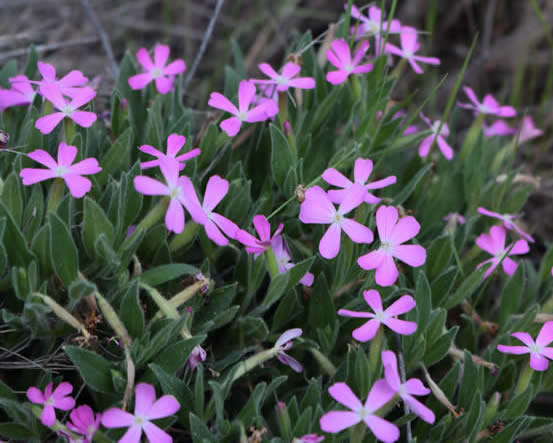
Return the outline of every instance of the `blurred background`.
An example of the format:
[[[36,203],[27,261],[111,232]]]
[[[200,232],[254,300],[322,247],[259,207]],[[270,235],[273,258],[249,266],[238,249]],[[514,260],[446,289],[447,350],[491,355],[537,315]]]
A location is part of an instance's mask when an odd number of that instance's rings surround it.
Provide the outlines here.
[[[24,64],[29,45],[34,43],[42,60],[53,63],[62,75],[72,69],[79,69],[99,83],[99,97],[108,97],[114,82],[109,59],[101,40],[102,34],[109,40],[116,62],[121,60],[127,49],[133,53],[140,47],[152,48],[157,41],[171,46],[171,58],[182,57],[190,68],[204,38],[204,34],[219,1],[222,5],[204,54],[186,92],[185,104],[193,109],[206,110],[209,92],[223,87],[225,66],[234,64],[237,47],[241,48],[248,76],[262,76],[255,64],[265,61],[280,66],[296,36],[310,30],[315,37],[326,31],[329,25],[338,21],[345,10],[342,0],[12,0],[0,0],[0,67],[13,57]],[[435,117],[440,115],[474,38],[479,37],[462,84],[472,86],[480,97],[491,91],[501,102],[515,106],[522,113],[527,112],[547,134],[524,153],[524,172],[541,178],[541,184],[532,198],[526,219],[538,236],[549,241],[553,238],[553,197],[551,143],[553,120],[553,0],[398,0],[396,16],[405,25],[414,26],[422,32],[423,54],[440,57],[442,64],[420,76],[405,70],[393,93],[398,100],[415,91],[415,103],[420,102],[430,88],[446,77],[435,98],[427,107],[426,112]],[[466,127],[471,118],[470,113],[460,113],[458,128]],[[392,1],[378,2],[389,10]],[[355,4],[360,7],[368,3],[356,0]]]

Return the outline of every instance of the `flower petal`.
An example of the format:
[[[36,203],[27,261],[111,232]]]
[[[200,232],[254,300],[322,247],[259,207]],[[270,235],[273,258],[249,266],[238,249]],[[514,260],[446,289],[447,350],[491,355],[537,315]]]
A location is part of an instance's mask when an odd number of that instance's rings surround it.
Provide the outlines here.
[[[366,342],[373,339],[377,332],[380,326],[380,322],[374,319],[371,319],[358,328],[354,329],[352,333],[353,338],[354,338],[360,342]]]
[[[362,268],[366,270],[370,270],[378,268],[382,264],[385,259],[387,255],[385,252],[380,249],[372,251],[367,254],[360,256],[357,261],[358,265]]]
[[[421,266],[425,263],[426,257],[426,250],[422,246],[418,245],[399,245],[394,248],[393,256],[412,267],[417,267]]]
[[[363,406],[361,402],[348,385],[342,382],[338,382],[329,387],[328,391],[331,396],[339,403],[347,407],[353,411],[359,411]]]
[[[146,422],[142,428],[148,438],[149,442],[154,443],[172,443],[173,439],[168,433],[160,428],[156,425],[150,422]]]
[[[220,124],[220,128],[225,132],[226,132],[228,136],[232,137],[236,135],[240,130],[242,123],[242,121],[236,117],[232,117],[222,121]]]
[[[56,113],[49,114],[38,119],[35,123],[35,128],[39,130],[43,134],[50,134],[57,125],[65,118],[65,114],[58,112],[54,112]]]
[[[229,188],[229,182],[217,175],[214,175],[209,178],[204,195],[203,206],[204,210],[211,212],[219,203],[224,197],[227,193]]]
[[[180,409],[180,405],[174,396],[170,395],[164,395],[155,401],[147,413],[146,417],[150,420],[167,417],[176,413]]]
[[[231,102],[223,95],[217,92],[212,92],[208,102],[208,106],[214,107],[214,108],[222,110],[234,115],[237,115],[239,112],[235,105]]]
[[[413,216],[407,216],[402,218],[401,218],[393,228],[390,234],[389,238],[394,245],[399,245],[413,238],[419,233],[420,229],[420,225]]]
[[[86,128],[90,127],[97,120],[97,116],[95,113],[86,111],[80,111],[78,110],[71,113],[70,118],[72,120],[80,126]]]
[[[159,181],[147,176],[136,176],[134,179],[134,185],[136,190],[141,193],[145,195],[169,195],[169,190],[167,186]]]
[[[433,424],[435,421],[435,415],[432,410],[427,407],[416,399],[409,395],[404,400],[405,402],[413,412],[423,420],[428,423]]]
[[[92,184],[89,179],[76,174],[68,173],[63,176],[65,182],[69,189],[73,197],[80,198],[90,191]]]
[[[417,327],[417,323],[409,321],[397,319],[398,318],[389,318],[382,322],[389,328],[398,334],[403,335],[411,335],[416,331]]]
[[[298,328],[294,328],[288,330],[281,334],[281,335],[277,340],[275,343],[275,347],[280,348],[278,347],[283,347],[285,344],[290,342],[294,339],[302,335],[302,329]]]
[[[169,57],[170,48],[166,45],[161,44],[157,44],[154,49],[154,63],[155,67],[159,68],[163,68],[165,65]]]
[[[24,185],[29,185],[33,184],[52,178],[56,177],[56,173],[49,169],[26,168],[20,171],[20,176]]]
[[[383,261],[380,266],[376,269],[375,278],[377,284],[384,287],[390,286],[396,282],[398,275],[398,271],[392,256],[386,255]]]
[[[553,340],[553,321],[547,321],[542,327],[536,339],[536,343],[540,345],[541,346],[546,346],[552,342]]]
[[[173,81],[171,77],[161,76],[155,79],[156,88],[160,94],[166,94],[171,91],[171,90],[173,86]]]
[[[133,90],[137,90],[144,89],[147,85],[153,81],[153,77],[149,72],[147,73],[143,73],[134,75],[128,78],[128,83],[131,89]]]
[[[364,421],[367,425],[373,434],[380,440],[387,443],[390,442],[394,442],[398,440],[400,436],[399,428],[392,423],[380,417],[372,415],[364,419]]]
[[[169,231],[174,232],[178,234],[182,232],[184,228],[185,218],[184,209],[181,203],[178,199],[171,198],[168,209],[165,216],[165,223]]]
[[[383,311],[383,307],[381,297],[378,291],[373,289],[369,290],[367,290],[363,291],[363,296],[366,302],[371,308],[374,312],[381,311]]]
[[[332,185],[342,188],[349,188],[353,183],[348,179],[340,172],[333,168],[327,168],[323,173],[321,177],[323,180]]]
[[[398,212],[396,208],[392,206],[382,206],[377,210],[376,217],[376,222],[380,240],[382,242],[391,240],[392,233],[397,222],[398,216]]]
[[[540,354],[533,352],[532,352],[530,356],[530,364],[529,362],[530,367],[537,371],[543,371],[547,370],[549,363],[548,359],[544,356]]]
[[[239,109],[240,112],[247,112],[249,107],[255,96],[256,90],[255,85],[251,82],[246,80],[242,80],[239,85],[238,95]]]
[[[26,391],[26,395],[29,400],[33,403],[38,404],[43,404],[45,401],[42,391],[35,387],[31,387]]]
[[[117,408],[110,408],[102,413],[101,420],[102,425],[107,428],[112,428],[127,427],[132,425],[134,421],[134,415],[130,414],[130,413]]]
[[[136,52],[136,57],[139,63],[147,70],[151,70],[154,66],[150,56],[148,52],[145,48],[141,48]]]
[[[355,425],[361,421],[359,414],[349,411],[332,411],[323,415],[320,420],[320,427],[324,432],[333,433],[337,433],[345,429]]]
[[[335,224],[331,224],[321,239],[319,245],[319,251],[322,256],[327,259],[331,259],[335,258],[338,254],[340,249],[341,235],[341,230],[339,226]]]
[[[374,238],[372,231],[367,227],[359,223],[352,219],[343,218],[341,222],[340,226],[351,240],[356,243],[363,243],[367,244],[372,242]]]
[[[385,311],[389,316],[395,316],[403,314],[408,312],[416,306],[415,300],[412,296],[408,295],[404,295],[392,303]]]

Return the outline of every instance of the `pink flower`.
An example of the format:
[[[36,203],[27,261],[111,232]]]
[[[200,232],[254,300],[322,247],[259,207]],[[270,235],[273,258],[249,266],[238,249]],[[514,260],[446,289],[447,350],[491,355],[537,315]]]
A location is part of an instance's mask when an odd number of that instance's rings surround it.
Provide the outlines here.
[[[496,212],[490,211],[482,207],[478,207],[477,211],[481,214],[498,219],[502,221],[505,228],[509,230],[513,230],[517,232],[521,237],[525,238],[528,242],[534,243],[535,241],[532,236],[528,234],[523,231],[514,223],[514,219],[519,216],[515,214],[500,214]]]
[[[49,134],[63,120],[67,117],[74,121],[78,125],[86,128],[90,127],[97,119],[97,115],[93,112],[81,111],[77,109],[89,103],[95,97],[96,93],[91,87],[79,88],[73,95],[71,102],[66,101],[57,85],[53,83],[43,83],[40,88],[40,94],[50,101],[59,112],[55,112],[42,117],[36,121],[35,126],[42,134]]]
[[[287,247],[281,235],[278,235],[273,237],[272,246],[278,266],[280,274],[285,273],[289,270],[295,266],[291,261],[291,257]],[[312,286],[314,279],[314,275],[308,271],[302,278],[299,282],[305,286]]]
[[[400,35],[401,49],[390,43],[386,43],[385,50],[387,52],[401,57],[406,59],[417,74],[421,74],[424,72],[417,62],[435,65],[440,65],[440,59],[433,57],[424,57],[415,54],[421,46],[417,41],[417,32],[415,28],[404,26],[406,27],[402,27]]]
[[[388,21],[383,20],[382,13],[379,7],[373,6],[369,7],[368,17],[363,15],[356,6],[352,5],[351,10],[351,17],[360,21],[359,25],[357,27],[357,33],[355,36],[356,40],[368,35],[374,35],[377,39],[380,35],[385,35],[389,25],[389,33],[392,34],[401,32],[401,25],[399,20],[393,19],[390,24]],[[355,29],[355,26],[352,27],[352,33]],[[345,7],[347,11],[347,3]]]
[[[60,90],[62,94],[74,98],[75,96],[80,94],[82,88],[78,88],[84,85],[88,82],[88,78],[84,76],[82,72],[77,70],[73,70],[59,80],[56,77],[56,68],[50,64],[39,61],[37,63],[37,67],[42,77],[42,81],[33,81],[25,80],[30,83],[34,83],[40,86],[55,87]]]
[[[0,111],[3,111],[8,108],[14,106],[26,106],[32,104],[36,95],[36,94],[27,77],[23,75],[21,75],[9,79],[12,88],[8,90],[4,89],[0,89]]]
[[[192,371],[194,370],[198,363],[199,363],[206,360],[207,354],[205,350],[199,345],[197,345],[193,350],[189,357],[188,362],[190,367]]]
[[[488,127],[484,122],[482,126],[484,135],[487,137],[498,136],[510,135],[516,132],[516,130],[512,128],[503,120],[498,120]]]
[[[91,180],[82,176],[96,174],[103,169],[98,166],[98,161],[94,158],[88,158],[74,164],[72,164],[77,154],[77,148],[66,144],[65,142],[61,142],[58,148],[57,163],[49,153],[43,150],[39,149],[27,154],[33,160],[47,167],[48,169],[25,168],[19,173],[24,185],[29,185],[49,179],[58,177],[63,179],[68,187],[73,197],[80,198],[90,191],[92,185]]]
[[[186,137],[176,134],[170,134],[167,140],[167,150],[166,154],[149,145],[141,145],[138,149],[147,154],[157,157],[157,160],[153,160],[145,162],[141,162],[140,167],[143,169],[154,167],[160,165],[159,158],[169,158],[177,160],[180,164],[179,169],[182,170],[185,166],[185,161],[200,155],[200,149],[196,148],[180,155],[177,155],[186,142]]]
[[[139,383],[135,389],[135,405],[134,414],[122,410],[117,408],[111,408],[104,412],[101,420],[104,427],[109,428],[130,427],[120,441],[126,443],[139,443],[143,430],[149,441],[153,443],[171,443],[173,440],[171,436],[156,425],[150,421],[153,420],[168,417],[176,413],[180,409],[180,405],[173,395],[164,395],[156,400],[156,394],[153,386],[146,383]]]
[[[275,85],[277,91],[287,91],[290,87],[302,89],[313,89],[315,86],[315,80],[310,77],[304,77],[294,78],[301,72],[301,66],[298,65],[292,62],[287,62],[282,69],[282,74],[278,74],[269,64],[263,63],[258,65],[259,69],[271,79],[269,80],[253,80],[255,83]]]
[[[449,213],[442,219],[445,221],[451,221],[455,223],[464,224],[466,223],[466,218],[460,214],[456,213]]]
[[[373,162],[369,159],[358,158],[355,162],[354,169],[354,176],[355,184],[360,185],[363,191],[362,199],[365,203],[374,204],[378,203],[381,199],[374,196],[368,190],[383,188],[396,183],[396,176],[390,176],[374,182],[366,183],[373,169]],[[334,168],[328,168],[322,175],[323,180],[332,185],[342,188],[341,190],[328,190],[328,198],[334,203],[341,203],[352,189],[353,183]]]
[[[502,117],[512,117],[516,115],[516,112],[514,108],[510,106],[500,106],[499,104],[491,94],[486,95],[482,103],[479,102],[473,90],[469,87],[465,87],[463,88],[472,103],[457,103],[460,107],[473,110],[476,115],[480,114],[495,115]]]
[[[398,271],[393,258],[396,258],[412,267],[418,267],[424,265],[426,258],[426,251],[421,245],[403,245],[403,243],[411,239],[419,233],[420,225],[413,216],[402,217],[398,222],[398,212],[395,207],[387,206],[382,206],[377,210],[376,217],[376,222],[381,244],[379,249],[359,257],[357,262],[363,269],[367,270],[376,269],[376,281],[379,286],[390,286],[397,280]]]
[[[400,397],[414,413],[428,423],[433,424],[435,420],[435,413],[413,397],[415,396],[427,395],[431,393],[430,389],[426,388],[420,380],[415,378],[408,379],[405,383],[402,383],[398,372],[397,359],[395,354],[391,351],[382,351],[382,362],[384,369],[385,377],[386,381],[391,389],[400,396]]]
[[[523,342],[525,346],[516,346],[498,345],[497,349],[501,352],[512,354],[526,354],[530,353],[530,367],[537,371],[545,371],[548,367],[549,364],[548,359],[553,360],[553,347],[547,347],[553,340],[553,321],[547,321],[542,327],[535,341],[532,338],[527,332],[515,332],[510,335]]]
[[[253,217],[253,224],[259,236],[259,240],[246,231],[241,229],[236,232],[236,240],[246,246],[246,251],[249,253],[254,253],[255,257],[269,248],[274,240],[283,230],[283,224],[281,223],[271,238],[271,228],[269,222],[264,215],[257,215]]]
[[[402,335],[410,335],[416,331],[417,324],[414,322],[397,319],[397,316],[408,312],[416,306],[416,303],[412,296],[406,295],[402,296],[393,303],[387,309],[383,310],[382,301],[380,295],[376,290],[363,291],[364,299],[374,312],[374,314],[369,312],[360,312],[343,309],[338,310],[338,315],[357,318],[367,318],[371,319],[361,326],[353,331],[352,336],[357,340],[361,342],[366,342],[373,339],[379,329],[381,324],[386,326],[395,332]]]
[[[136,56],[139,62],[142,66],[145,72],[132,76],[127,81],[132,90],[144,89],[150,82],[155,81],[156,87],[160,94],[166,94],[173,88],[173,79],[175,75],[182,73],[186,70],[186,64],[182,59],[178,59],[167,65],[170,50],[167,45],[157,44],[154,49],[154,62],[145,48],[141,48],[137,51]]]
[[[355,425],[363,421],[378,439],[385,442],[394,442],[399,439],[400,434],[397,426],[390,422],[374,414],[377,410],[385,404],[392,398],[394,393],[389,387],[384,379],[380,379],[374,383],[363,406],[361,402],[347,385],[341,382],[333,384],[329,389],[329,394],[339,403],[350,409],[350,411],[332,411],[323,415],[320,420],[320,426],[323,431],[331,433],[337,433],[345,429]]]
[[[294,328],[286,331],[279,337],[275,343],[274,348],[278,350],[277,357],[281,363],[285,364],[298,373],[302,372],[303,368],[301,364],[296,360],[284,352],[292,347],[292,340],[302,335],[302,329],[298,328]]]
[[[328,72],[326,76],[327,81],[334,85],[340,84],[344,82],[350,74],[358,74],[370,72],[373,68],[373,64],[367,64],[359,65],[369,47],[368,41],[363,41],[355,53],[352,60],[351,50],[347,42],[343,39],[333,40],[330,48],[326,52],[326,56],[329,62],[339,70]]]
[[[418,152],[419,156],[423,158],[427,156],[435,139],[441,152],[447,160],[451,160],[454,154],[453,150],[446,140],[450,133],[448,125],[444,122],[440,130],[440,120],[437,120],[432,123],[429,119],[425,117],[421,111],[420,116],[427,126],[432,130],[432,134],[423,139],[419,147]]]
[[[169,231],[172,231],[178,234],[183,231],[185,222],[185,217],[183,205],[191,206],[185,197],[183,188],[187,185],[192,186],[189,178],[185,176],[179,177],[179,164],[176,160],[162,158],[160,161],[160,168],[166,182],[166,185],[157,180],[146,176],[138,176],[134,178],[134,185],[137,191],[145,195],[164,195],[170,197],[170,202],[166,213],[165,220],[166,225]]]
[[[531,139],[541,136],[544,132],[540,129],[536,128],[534,122],[530,116],[524,116],[520,130],[519,143],[523,143]]]
[[[292,443],[319,443],[323,441],[325,437],[312,433],[314,434],[308,434],[301,436],[303,437],[295,438],[293,439]]]
[[[476,243],[479,247],[494,256],[493,257],[480,263],[477,267],[477,269],[488,263],[493,263],[483,276],[487,278],[494,270],[503,258],[502,266],[505,273],[509,275],[513,275],[517,268],[518,264],[510,258],[508,256],[525,254],[529,252],[529,246],[526,240],[520,239],[512,247],[512,243],[505,248],[506,232],[501,226],[493,226],[488,234],[482,234],[476,239]],[[510,251],[507,256],[507,251]]]
[[[28,399],[33,403],[43,405],[43,410],[41,416],[42,423],[46,426],[52,426],[56,421],[55,409],[58,409],[66,411],[73,409],[75,405],[75,400],[68,395],[73,391],[73,386],[67,382],[63,382],[58,385],[54,391],[52,392],[53,384],[51,381],[46,387],[43,393],[36,387],[29,387],[26,393]]]
[[[225,97],[221,94],[216,92],[211,93],[208,105],[217,109],[221,109],[235,116],[224,120],[220,124],[221,129],[227,133],[231,137],[238,133],[243,122],[253,123],[266,120],[275,116],[278,112],[278,105],[273,100],[268,100],[256,106],[249,108],[256,96],[256,90],[255,85],[251,82],[246,80],[242,80],[239,86],[238,97],[239,107],[237,107]]]
[[[350,239],[356,243],[371,243],[373,240],[373,233],[368,227],[364,226],[352,219],[343,217],[360,204],[363,194],[358,184],[358,188],[350,190],[342,202],[337,211],[327,195],[320,186],[314,186],[308,189],[305,194],[305,199],[300,207],[300,211],[299,218],[302,223],[325,224],[330,224],[328,229],[321,239],[319,245],[319,252],[324,258],[331,259],[336,257],[340,248],[342,229]]]
[[[215,174],[208,181],[204,195],[203,204],[200,204],[194,188],[191,181],[187,180],[184,184],[184,194],[191,204],[187,208],[194,220],[205,228],[206,235],[219,246],[224,246],[228,244],[228,240],[225,236],[234,239],[239,228],[236,224],[225,217],[219,214],[212,212],[215,208],[225,196],[227,194],[229,187],[228,181]]]
[[[87,440],[92,442],[94,434],[95,434],[99,427],[101,418],[101,414],[99,413],[95,415],[93,410],[87,405],[81,405],[73,410],[70,415],[71,422],[66,423],[68,429],[76,433],[84,435]]]

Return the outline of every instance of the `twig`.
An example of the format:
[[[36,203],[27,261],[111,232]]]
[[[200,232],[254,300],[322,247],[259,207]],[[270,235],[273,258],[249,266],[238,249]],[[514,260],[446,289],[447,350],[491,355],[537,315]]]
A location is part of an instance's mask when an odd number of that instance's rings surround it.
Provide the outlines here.
[[[110,64],[113,76],[117,80],[119,76],[119,68],[117,63],[114,57],[111,45],[108,36],[104,30],[96,14],[92,8],[87,0],[80,0],[81,5],[89,19],[93,25],[98,35],[108,59]]]
[[[78,46],[94,43],[99,40],[98,36],[93,36],[80,39],[76,39],[63,42],[52,43],[52,44],[37,45],[35,49],[38,53],[60,49],[69,47]],[[26,55],[30,53],[30,48],[25,48],[21,49],[18,49],[0,54],[0,60],[3,60]]]
[[[401,347],[401,341],[399,335],[396,334],[396,341],[398,358],[400,377],[402,386],[406,380],[406,373],[405,364]],[[409,443],[412,439],[412,434],[411,423],[409,420],[406,424],[407,432],[407,440]],[[406,402],[403,402],[404,408],[404,414],[407,416],[410,412],[409,407]]]
[[[186,77],[183,83],[182,90],[182,94],[184,94],[188,85],[192,79],[194,74],[205,51],[212,34],[216,20],[223,5],[224,0],[218,0],[216,5],[212,16],[209,22],[201,44],[200,48]]]

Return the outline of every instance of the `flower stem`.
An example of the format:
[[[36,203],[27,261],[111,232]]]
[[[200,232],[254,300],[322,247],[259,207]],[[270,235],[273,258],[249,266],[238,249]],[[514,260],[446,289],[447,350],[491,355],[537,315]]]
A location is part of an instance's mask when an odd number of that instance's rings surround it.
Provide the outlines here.
[[[352,92],[354,98],[354,102],[356,102],[360,101],[361,97],[361,85],[358,77],[354,75],[353,75],[349,77],[351,82]]]
[[[337,369],[329,359],[322,353],[318,349],[314,348],[309,348],[309,349],[322,368],[329,376],[333,377],[336,373]]]
[[[365,432],[366,426],[364,422],[359,423],[353,427],[350,442],[353,443],[362,443],[364,434]]]
[[[70,119],[65,118],[63,122],[65,141],[67,144],[71,144],[71,143],[75,137],[75,126],[74,122]]]
[[[169,251],[174,252],[186,246],[193,240],[201,225],[194,222],[188,222],[181,233],[173,237],[169,245]]]
[[[514,394],[516,396],[522,393],[527,389],[532,377],[534,371],[529,364],[523,368],[521,372],[515,389]]]
[[[231,384],[251,370],[276,356],[278,349],[276,348],[272,348],[260,352],[250,357],[243,362],[241,364],[233,374],[231,379],[229,380],[229,384]]]
[[[369,359],[370,377],[374,380],[379,362],[381,357],[380,354],[382,346],[383,332],[382,326],[379,327],[375,336],[370,342],[369,355]]]
[[[54,181],[51,187],[47,205],[47,211],[55,211],[63,197],[64,189],[64,180],[58,176]]]
[[[268,271],[270,275],[271,279],[273,279],[279,275],[280,275],[280,273],[277,262],[276,257],[272,248],[272,246],[271,246],[267,249],[266,249],[264,254],[265,258],[265,263]]]
[[[140,232],[148,229],[154,225],[158,221],[159,221],[167,209],[170,201],[170,197],[163,197],[150,211],[146,216],[137,226],[134,232],[129,236],[126,239],[123,243],[121,249],[128,245]]]
[[[460,154],[460,159],[465,160],[472,150],[481,131],[485,116],[485,114],[479,114],[477,118],[473,122],[471,126],[468,131],[461,149]]]

